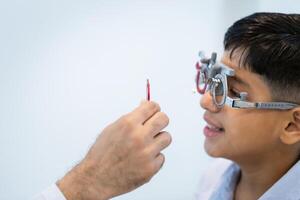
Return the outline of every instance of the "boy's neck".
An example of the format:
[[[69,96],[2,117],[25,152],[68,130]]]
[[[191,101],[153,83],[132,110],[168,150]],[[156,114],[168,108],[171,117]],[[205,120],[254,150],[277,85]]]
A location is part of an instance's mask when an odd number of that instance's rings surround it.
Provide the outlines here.
[[[262,161],[250,162],[248,161],[244,163],[237,163],[241,169],[241,174],[236,187],[235,192],[235,200],[243,199],[244,200],[257,199],[261,196],[276,182],[298,161],[299,157],[292,154],[278,155],[274,155],[265,157]]]

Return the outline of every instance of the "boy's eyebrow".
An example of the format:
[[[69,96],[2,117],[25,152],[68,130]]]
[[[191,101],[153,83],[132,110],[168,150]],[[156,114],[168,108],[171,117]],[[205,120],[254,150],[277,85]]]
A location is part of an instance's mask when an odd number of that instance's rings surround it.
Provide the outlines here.
[[[249,88],[250,88],[250,85],[244,81],[241,79],[243,78],[241,78],[235,74],[234,76],[230,76],[230,78],[231,78],[240,84],[245,86]],[[224,58],[223,60],[222,58],[221,63],[230,68],[234,68],[229,66],[233,66],[228,64],[230,63],[225,62]],[[238,67],[233,67],[236,68]]]
[[[250,85],[246,82],[242,80],[239,76],[233,75],[235,76],[229,77],[231,78],[237,82],[249,88],[250,88]]]

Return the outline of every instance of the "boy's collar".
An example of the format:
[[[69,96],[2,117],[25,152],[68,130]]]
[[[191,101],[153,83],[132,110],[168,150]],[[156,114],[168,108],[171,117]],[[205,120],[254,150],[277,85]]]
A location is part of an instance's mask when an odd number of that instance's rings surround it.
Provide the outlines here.
[[[299,161],[283,176],[268,190],[259,198],[259,200],[280,199],[284,200],[285,199],[291,199],[291,200],[295,199],[300,199],[300,161]]]
[[[300,161],[299,161],[291,167],[288,172],[284,175],[270,188],[257,200],[267,200],[274,199],[289,200],[300,199]],[[236,163],[232,162],[224,171],[221,177],[217,186],[212,194],[211,199],[217,199],[225,196],[232,200],[234,193],[237,181],[240,175],[240,168]]]

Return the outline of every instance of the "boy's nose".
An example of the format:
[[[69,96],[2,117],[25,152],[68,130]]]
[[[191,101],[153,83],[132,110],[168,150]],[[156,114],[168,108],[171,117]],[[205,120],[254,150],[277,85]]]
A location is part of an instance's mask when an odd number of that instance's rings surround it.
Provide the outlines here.
[[[200,103],[200,105],[202,108],[211,112],[218,112],[219,110],[217,106],[213,103],[213,100],[210,92],[208,91],[206,91],[201,98]]]

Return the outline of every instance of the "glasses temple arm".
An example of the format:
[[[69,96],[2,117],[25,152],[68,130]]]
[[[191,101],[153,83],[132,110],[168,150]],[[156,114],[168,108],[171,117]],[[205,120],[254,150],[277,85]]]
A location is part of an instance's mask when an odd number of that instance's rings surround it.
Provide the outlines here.
[[[244,101],[237,99],[233,99],[229,97],[227,97],[226,100],[226,104],[231,107],[236,108],[247,108],[266,109],[273,109],[286,110],[294,108],[300,105],[292,103],[286,102],[250,102]]]

